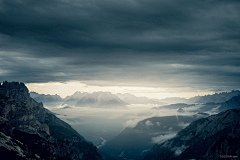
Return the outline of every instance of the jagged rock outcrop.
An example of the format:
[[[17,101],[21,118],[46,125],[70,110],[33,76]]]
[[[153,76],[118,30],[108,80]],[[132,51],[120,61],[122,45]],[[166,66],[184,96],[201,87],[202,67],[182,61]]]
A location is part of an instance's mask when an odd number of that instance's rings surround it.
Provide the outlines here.
[[[3,82],[0,86],[0,152],[1,158],[6,159],[4,160],[11,159],[56,159],[87,160],[102,160],[95,146],[88,142],[77,132],[69,125],[61,120],[51,113],[47,113],[42,103],[38,103],[30,97],[27,87],[23,83],[13,82]]]
[[[6,81],[4,82],[0,85],[0,94],[6,95],[5,96],[15,100],[25,102],[30,96],[29,92],[27,88],[24,83],[14,82],[9,83],[9,82]]]
[[[170,160],[193,159],[199,159],[203,160],[207,159],[216,160],[220,159],[220,156],[223,155],[235,156],[240,157],[240,121],[240,109],[231,109],[212,116],[195,121],[188,126],[177,134],[176,137],[163,143],[155,145],[149,153],[145,158],[145,160]]]

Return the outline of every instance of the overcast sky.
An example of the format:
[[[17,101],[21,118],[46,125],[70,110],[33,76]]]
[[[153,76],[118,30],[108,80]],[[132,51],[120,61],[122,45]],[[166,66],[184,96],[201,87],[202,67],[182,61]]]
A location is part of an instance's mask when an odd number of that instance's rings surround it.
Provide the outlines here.
[[[168,96],[176,96],[187,97],[194,95],[240,89],[240,0],[207,0],[203,1],[195,0],[40,0],[0,0],[0,81],[21,81],[27,83],[31,86],[41,83],[56,86],[56,82],[71,85],[81,83],[76,89],[80,90],[82,85],[90,91],[99,90],[110,91],[114,88],[122,92],[126,92],[132,89],[142,95],[150,93],[155,93],[149,97]],[[61,93],[66,95],[68,91],[62,89]],[[49,90],[44,92],[54,93],[57,91]],[[36,92],[40,90],[35,87]]]

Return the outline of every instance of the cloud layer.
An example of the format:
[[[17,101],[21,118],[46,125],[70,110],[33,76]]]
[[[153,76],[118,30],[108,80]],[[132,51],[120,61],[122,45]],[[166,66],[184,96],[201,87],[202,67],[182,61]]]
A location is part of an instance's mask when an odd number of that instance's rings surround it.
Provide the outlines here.
[[[171,134],[160,135],[156,137],[152,137],[152,143],[158,143],[159,144],[164,142],[169,139],[174,138],[176,135],[176,133],[169,133]]]
[[[212,0],[202,2],[195,0],[152,0],[148,1],[142,0],[104,0],[100,1],[96,0],[85,1],[81,0],[44,0],[40,1],[22,0],[0,0],[0,80],[16,80],[31,83],[77,80],[89,85],[106,86],[110,85],[125,86],[147,86],[154,87],[187,88],[191,90],[228,90],[240,88],[240,20],[240,1]]]

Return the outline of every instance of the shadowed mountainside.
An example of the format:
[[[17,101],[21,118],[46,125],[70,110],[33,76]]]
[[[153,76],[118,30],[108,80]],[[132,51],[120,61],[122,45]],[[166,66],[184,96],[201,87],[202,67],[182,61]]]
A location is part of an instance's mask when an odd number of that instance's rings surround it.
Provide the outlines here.
[[[240,157],[240,136],[240,109],[233,109],[225,111],[218,114],[192,122],[190,125],[181,131],[173,138],[160,144],[156,144],[145,158],[145,160],[169,160],[192,159],[202,159],[200,160],[209,159],[216,160],[220,158],[220,155],[229,155],[236,156]]]
[[[0,86],[0,139],[1,137],[0,145],[0,150],[1,158],[8,159],[54,159],[89,160],[89,159],[98,160],[102,159],[97,150],[97,148],[87,141],[69,125],[52,114],[47,112],[42,103],[37,102],[31,98],[27,88],[24,83],[12,82],[3,82]]]
[[[198,114],[193,116],[176,116],[156,117],[150,118],[140,121],[135,127],[131,128],[127,128],[123,130],[120,134],[110,141],[105,144],[104,146],[99,148],[100,151],[107,153],[111,156],[117,159],[123,160],[124,159],[133,159],[137,160],[139,159],[143,159],[154,145],[156,143],[162,139],[170,137],[174,135],[195,120],[202,118],[207,116],[205,115]]]

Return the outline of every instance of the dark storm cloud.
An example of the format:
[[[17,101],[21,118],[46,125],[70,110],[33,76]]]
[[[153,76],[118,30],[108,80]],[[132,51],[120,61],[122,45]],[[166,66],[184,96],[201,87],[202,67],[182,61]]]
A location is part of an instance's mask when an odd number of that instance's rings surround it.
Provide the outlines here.
[[[204,1],[186,0],[124,0],[120,1],[114,0],[44,0],[40,1],[24,0],[0,0],[0,80],[17,80],[27,82],[40,82],[57,81],[80,80],[88,84],[105,85],[133,85],[163,87],[191,87],[195,89],[204,88],[212,90],[240,88],[240,10],[240,2],[223,0],[219,1],[209,0]]]

